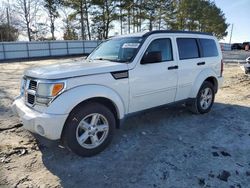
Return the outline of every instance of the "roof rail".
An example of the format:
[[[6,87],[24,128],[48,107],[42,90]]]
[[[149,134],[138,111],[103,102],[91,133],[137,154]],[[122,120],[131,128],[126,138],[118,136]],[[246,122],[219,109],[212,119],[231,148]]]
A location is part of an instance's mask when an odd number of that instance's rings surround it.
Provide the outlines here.
[[[143,35],[143,37],[147,37],[153,34],[166,33],[178,33],[193,34],[197,34],[208,35],[213,36],[213,34],[211,33],[206,32],[190,31],[174,30],[154,30],[149,32],[148,32]]]

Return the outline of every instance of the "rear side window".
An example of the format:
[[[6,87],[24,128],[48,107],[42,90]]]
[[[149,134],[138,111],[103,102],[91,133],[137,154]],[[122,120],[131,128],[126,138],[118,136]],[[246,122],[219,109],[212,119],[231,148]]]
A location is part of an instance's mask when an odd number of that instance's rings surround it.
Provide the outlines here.
[[[179,55],[180,60],[196,58],[199,58],[199,51],[196,39],[192,38],[177,38],[177,43],[178,47]]]
[[[203,57],[213,57],[218,56],[218,52],[216,44],[214,40],[210,39],[200,39],[200,43],[203,51]]]

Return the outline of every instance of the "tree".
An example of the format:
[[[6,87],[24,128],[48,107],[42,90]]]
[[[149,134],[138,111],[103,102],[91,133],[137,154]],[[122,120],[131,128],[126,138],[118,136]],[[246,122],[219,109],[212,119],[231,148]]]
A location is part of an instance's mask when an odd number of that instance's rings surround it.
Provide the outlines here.
[[[74,28],[72,27],[69,26],[71,25],[67,25],[67,26],[64,31],[63,38],[65,40],[77,40],[78,38],[77,33],[76,33]]]
[[[4,10],[0,10],[0,24],[4,23],[6,19],[5,16],[5,11]]]
[[[16,19],[12,10],[9,3],[2,3],[0,9],[0,41],[16,41],[18,38],[19,34],[18,30],[15,26],[16,22]]]
[[[55,19],[59,17],[59,14],[57,9],[59,4],[60,4],[60,0],[44,0],[44,7],[46,8],[50,21],[50,29],[52,37],[52,40],[55,40],[55,34],[54,36],[55,28]]]
[[[131,31],[136,32],[137,30],[137,32],[141,31],[142,21],[145,20],[145,13],[144,9],[146,2],[145,4],[143,0],[120,0],[119,3],[119,14],[121,30],[121,34],[122,34],[122,30],[126,28],[125,26],[127,26],[127,33],[131,33]]]
[[[174,5],[176,1],[172,0],[160,0],[157,7],[157,14],[156,25],[155,25],[157,29],[168,29],[170,28],[170,24],[174,19],[176,15],[175,5],[174,7]]]
[[[53,40],[55,40],[47,36],[48,31],[49,33],[49,28],[47,23],[37,22],[36,21],[34,25],[32,25],[31,36],[31,40],[40,41]]]
[[[10,41],[15,41],[17,40],[19,35],[18,31],[15,27],[11,26],[10,26],[7,24],[0,24],[0,40],[1,42],[5,41],[9,42]]]
[[[79,20],[81,27],[81,37],[84,41],[87,37],[86,36],[86,27],[87,29],[87,35],[89,40],[91,40],[90,26],[89,15],[91,3],[90,0],[64,0],[63,2],[64,6],[72,8],[75,11],[70,15],[71,19],[73,19],[77,20],[79,16],[80,17]]]
[[[108,38],[110,29],[113,27],[112,23],[113,21],[118,19],[117,10],[116,8],[118,4],[118,1],[116,0],[92,0],[93,8],[92,17],[93,15],[93,24],[92,24],[94,33],[95,32],[98,33],[98,38],[101,39],[106,39]],[[98,24],[98,27],[95,26],[95,24]]]
[[[203,5],[201,6],[205,7],[202,11],[207,13],[205,14],[203,14],[202,18],[200,21],[200,31],[210,32],[214,34],[218,39],[222,39],[223,37],[227,36],[227,31],[226,31],[229,25],[229,24],[226,23],[226,19],[223,12],[212,2],[212,3],[207,2],[203,2]]]
[[[32,39],[32,24],[34,24],[34,20],[36,19],[40,6],[40,4],[39,0],[34,1],[32,0],[16,0],[14,5],[15,9],[15,11],[18,15],[19,19],[19,27],[20,25],[21,29],[25,29],[27,33],[27,36],[30,42]]]
[[[220,39],[227,35],[226,31],[228,26],[229,26],[226,22],[226,20],[224,14],[214,3],[209,1],[210,0],[179,0],[175,5],[177,10],[176,15],[176,19],[170,24],[172,28],[173,29],[186,30],[195,31],[210,32],[212,33]]]
[[[64,23],[62,28],[61,28],[63,31],[63,39],[66,40],[78,40],[78,35],[75,28],[76,28],[76,27],[72,21],[70,14],[71,16],[72,12],[73,11],[68,8],[64,6],[62,6],[61,5],[60,10],[62,14],[61,15],[63,18],[63,23]]]

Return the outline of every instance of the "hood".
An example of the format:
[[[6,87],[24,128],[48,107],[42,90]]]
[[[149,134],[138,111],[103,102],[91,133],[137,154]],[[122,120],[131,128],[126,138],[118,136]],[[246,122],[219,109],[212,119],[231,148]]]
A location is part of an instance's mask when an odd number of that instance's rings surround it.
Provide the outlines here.
[[[86,61],[78,61],[66,63],[50,65],[28,69],[25,71],[24,75],[30,77],[44,79],[64,79],[66,78],[80,76],[98,74],[112,72],[119,71],[128,70],[128,65],[125,63],[120,63],[108,61],[100,60],[90,61],[84,60]]]

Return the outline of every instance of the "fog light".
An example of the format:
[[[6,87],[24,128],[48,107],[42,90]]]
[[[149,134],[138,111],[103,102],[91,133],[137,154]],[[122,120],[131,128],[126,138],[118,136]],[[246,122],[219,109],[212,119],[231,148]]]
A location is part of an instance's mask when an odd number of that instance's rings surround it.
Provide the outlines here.
[[[41,125],[37,125],[37,130],[38,134],[39,134],[43,136],[45,133],[44,129]]]
[[[52,100],[49,98],[36,97],[36,102],[42,104],[46,104],[46,105]]]

